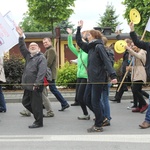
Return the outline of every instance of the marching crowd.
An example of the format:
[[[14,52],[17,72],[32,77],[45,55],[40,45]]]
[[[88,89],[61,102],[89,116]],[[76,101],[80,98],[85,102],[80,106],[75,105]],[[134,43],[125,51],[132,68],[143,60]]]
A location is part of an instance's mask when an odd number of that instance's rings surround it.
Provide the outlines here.
[[[77,79],[75,101],[72,106],[80,105],[83,114],[77,117],[80,120],[89,120],[90,116],[88,111],[92,111],[95,117],[94,120],[94,125],[87,129],[88,132],[102,132],[104,126],[110,126],[111,118],[109,100],[109,90],[111,85],[117,83],[117,74],[113,67],[114,59],[114,53],[111,47],[107,47],[107,39],[99,30],[93,30],[81,31],[84,23],[81,19],[78,24],[76,35],[76,40],[78,47],[73,46],[72,34],[72,30],[67,27],[68,37],[68,47],[77,57]],[[42,53],[38,44],[34,42],[30,43],[28,49],[26,46],[23,35],[23,30],[19,27],[15,27],[19,35],[19,41],[18,45],[21,53],[25,60],[24,71],[22,77],[22,86],[24,90],[22,99],[22,103],[25,108],[20,114],[26,116],[33,114],[35,121],[28,128],[36,128],[43,127],[43,117],[54,117],[54,113],[52,109],[50,101],[48,98],[48,94],[47,85],[61,105],[61,109],[58,111],[63,111],[70,107],[68,103],[58,90],[55,83],[57,68],[57,55],[50,38],[46,37],[43,40],[43,45],[45,48],[45,54]],[[149,98],[149,94],[142,90],[143,83],[146,83],[147,76],[145,67],[150,65],[150,43],[139,40],[134,30],[134,24],[131,22],[129,26],[131,30],[130,35],[131,39],[125,39],[126,43],[125,50],[123,57],[122,68],[122,80],[126,72],[128,72],[124,82],[119,90],[116,90],[116,95],[113,101],[120,103],[124,91],[128,90],[125,81],[131,82],[131,88],[133,95],[133,100],[132,113],[137,112],[142,113],[147,110],[145,117],[144,122],[139,125],[142,128],[146,128],[150,127],[150,104],[147,103],[143,96],[143,95]],[[1,83],[0,86],[0,112],[5,112],[7,111]],[[6,82],[3,64],[3,59],[1,56],[0,61],[0,83]],[[48,113],[43,114],[43,105]]]

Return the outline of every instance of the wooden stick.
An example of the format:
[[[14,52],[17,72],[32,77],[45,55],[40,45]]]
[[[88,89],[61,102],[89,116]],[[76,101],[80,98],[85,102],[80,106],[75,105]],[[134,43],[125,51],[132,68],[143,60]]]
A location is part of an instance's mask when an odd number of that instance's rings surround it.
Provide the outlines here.
[[[145,29],[141,38],[141,40],[143,40],[146,32],[146,31]]]
[[[126,71],[122,80],[117,90],[118,93],[123,83],[128,72],[129,71]],[[130,67],[133,61],[133,57],[129,65],[129,67]]]

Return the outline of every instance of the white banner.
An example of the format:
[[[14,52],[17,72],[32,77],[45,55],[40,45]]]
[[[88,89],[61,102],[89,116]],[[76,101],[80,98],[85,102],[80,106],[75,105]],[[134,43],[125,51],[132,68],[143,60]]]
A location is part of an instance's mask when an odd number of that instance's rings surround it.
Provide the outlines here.
[[[10,50],[10,49],[18,43],[18,38],[14,32],[10,27],[9,25],[4,18],[0,12],[0,55],[3,55],[5,51],[6,52]]]
[[[150,32],[150,17],[149,19],[146,26],[145,30],[149,32]]]
[[[8,12],[3,16],[5,20],[10,27],[14,34],[15,34],[16,38],[16,43],[18,43],[18,40],[19,36],[16,30],[16,26],[17,26],[13,18],[13,16],[11,12],[10,11]]]

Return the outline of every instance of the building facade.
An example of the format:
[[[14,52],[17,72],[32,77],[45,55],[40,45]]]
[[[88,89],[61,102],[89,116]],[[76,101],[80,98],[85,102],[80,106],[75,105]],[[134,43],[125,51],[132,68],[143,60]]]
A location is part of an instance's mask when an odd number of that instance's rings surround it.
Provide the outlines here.
[[[73,59],[76,59],[76,56],[69,50],[67,40],[67,34],[63,34],[59,35],[56,31],[56,35],[54,35],[54,38],[52,38],[52,34],[49,32],[25,32],[25,40],[27,47],[28,47],[31,42],[36,42],[38,43],[40,47],[42,52],[44,53],[45,52],[45,48],[43,46],[42,42],[43,38],[48,37],[52,39],[53,39],[53,44],[53,45],[56,49],[57,54],[58,58],[58,67],[59,67],[63,66],[66,61],[69,61]],[[113,33],[112,34],[104,35],[107,37],[108,41],[107,45],[109,46],[110,45],[118,40],[117,34]],[[11,55],[16,55],[20,54],[19,48],[18,45],[17,45],[10,49],[9,53],[9,57],[13,56]],[[121,33],[120,35],[120,39],[130,38],[128,33]],[[121,58],[123,54],[119,54],[115,52],[115,61],[116,61]],[[73,35],[73,42],[76,47],[77,45],[75,39],[75,35]]]

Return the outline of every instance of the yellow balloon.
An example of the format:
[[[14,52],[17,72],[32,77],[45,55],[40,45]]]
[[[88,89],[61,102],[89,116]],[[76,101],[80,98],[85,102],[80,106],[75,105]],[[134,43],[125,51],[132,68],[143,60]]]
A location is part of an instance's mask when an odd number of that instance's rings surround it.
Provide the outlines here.
[[[114,46],[115,51],[120,54],[125,52],[126,48],[125,50],[125,46],[128,44],[123,40],[120,40],[116,42]]]
[[[138,24],[141,20],[141,17],[139,12],[135,9],[131,9],[130,12],[130,19],[134,24]]]

